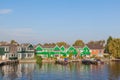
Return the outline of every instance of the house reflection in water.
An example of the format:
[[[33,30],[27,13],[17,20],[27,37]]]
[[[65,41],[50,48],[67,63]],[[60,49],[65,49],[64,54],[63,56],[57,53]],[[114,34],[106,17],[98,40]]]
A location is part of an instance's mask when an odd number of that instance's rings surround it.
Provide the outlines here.
[[[2,78],[0,77],[2,80],[11,80],[18,79],[22,79],[23,76],[26,76],[26,79],[30,80],[31,77],[32,79],[32,72],[33,72],[35,68],[35,64],[20,64],[16,65],[6,65],[1,67],[0,69],[1,73],[0,74],[3,74],[1,75],[0,76],[2,76]]]

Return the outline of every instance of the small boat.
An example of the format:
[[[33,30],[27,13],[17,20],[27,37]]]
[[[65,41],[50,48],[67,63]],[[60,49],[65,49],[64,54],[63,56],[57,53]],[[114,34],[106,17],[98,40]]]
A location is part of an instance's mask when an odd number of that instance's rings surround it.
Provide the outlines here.
[[[86,59],[82,60],[82,63],[85,64],[94,64],[95,65],[100,64],[104,64],[104,62],[98,59],[91,59],[93,60],[89,59],[84,60]]]
[[[63,61],[57,60],[56,59],[55,64],[67,65],[68,63],[68,61]]]
[[[86,64],[87,65],[92,64],[96,64],[94,65],[98,64],[97,61],[93,60],[82,60],[82,64]]]

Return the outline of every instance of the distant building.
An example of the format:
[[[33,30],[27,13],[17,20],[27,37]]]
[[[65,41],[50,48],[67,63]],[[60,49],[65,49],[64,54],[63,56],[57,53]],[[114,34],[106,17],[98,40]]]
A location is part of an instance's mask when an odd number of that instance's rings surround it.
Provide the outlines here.
[[[58,58],[69,57],[71,56],[72,58],[76,58],[76,56],[91,56],[95,55],[96,56],[103,57],[104,53],[104,47],[103,47],[100,45],[87,45],[83,47],[73,46],[64,46],[66,47],[62,46],[60,47],[56,45],[49,46],[49,45],[46,46],[38,45],[35,47],[31,44],[18,44],[16,43],[12,44],[5,42],[0,42],[0,56],[3,60],[7,60],[11,58],[15,58],[15,57],[19,59],[25,59],[34,58],[35,54],[42,57],[43,58]]]
[[[11,58],[15,58],[15,57],[19,59],[33,58],[34,58],[34,49],[33,45],[29,44],[19,44],[21,45],[17,44],[0,44],[0,55],[3,55],[0,57],[4,60],[7,60]]]
[[[91,46],[87,46],[87,45],[81,48],[81,47],[74,46],[70,46],[66,48],[64,46],[60,47],[56,45],[57,46],[47,47],[39,45],[37,46],[36,46],[35,50],[35,54],[42,57],[43,58],[57,57],[61,58],[60,57],[66,56],[64,57],[69,57],[70,55],[74,58],[77,56],[93,56],[93,55],[102,57],[104,53],[102,52],[104,52],[104,48],[100,47],[92,48]]]
[[[80,56],[90,56],[91,55],[90,48],[87,46],[82,47],[84,48],[79,48],[80,52]]]
[[[104,47],[100,45],[95,45],[97,46],[91,45],[87,45],[90,49],[91,55],[100,56],[98,57],[103,57],[104,53]]]
[[[4,60],[8,59],[12,57],[17,57],[17,53],[16,55],[17,51],[17,46],[19,45],[15,44],[1,44],[0,47],[4,48],[4,55],[2,57],[3,61]]]
[[[17,49],[18,59],[23,59],[30,58],[34,58],[34,46],[31,44],[22,44],[18,46]]]
[[[35,51],[36,55],[41,56],[43,58],[56,57],[58,58],[59,56],[59,58],[63,56],[67,56],[67,57],[71,54],[74,56],[78,55],[77,54],[77,50],[72,46],[68,47],[70,48],[65,48],[64,46],[60,47],[56,45],[56,46],[49,47],[45,46],[41,47],[43,46],[38,45],[37,47],[36,45]]]

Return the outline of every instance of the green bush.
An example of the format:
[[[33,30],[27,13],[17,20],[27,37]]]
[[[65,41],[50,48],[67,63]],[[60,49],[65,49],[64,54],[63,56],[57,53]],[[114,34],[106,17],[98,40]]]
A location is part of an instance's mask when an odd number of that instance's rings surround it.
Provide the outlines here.
[[[40,56],[36,56],[36,62],[37,64],[41,64],[42,62],[42,57]]]
[[[70,53],[68,58],[71,60],[72,60],[72,58],[73,54],[71,53]]]

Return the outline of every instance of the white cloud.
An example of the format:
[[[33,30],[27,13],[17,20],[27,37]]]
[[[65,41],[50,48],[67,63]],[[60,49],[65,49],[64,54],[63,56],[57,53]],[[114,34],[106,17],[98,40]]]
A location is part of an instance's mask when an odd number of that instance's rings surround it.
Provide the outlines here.
[[[12,12],[12,10],[10,9],[0,9],[0,14],[7,14]]]

